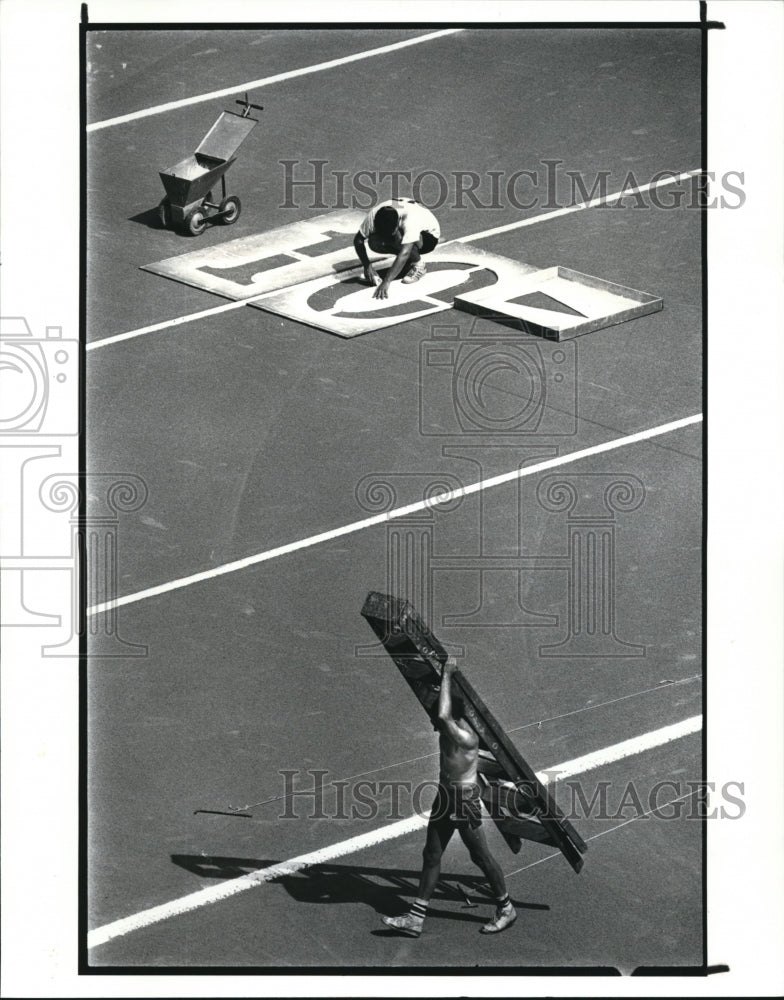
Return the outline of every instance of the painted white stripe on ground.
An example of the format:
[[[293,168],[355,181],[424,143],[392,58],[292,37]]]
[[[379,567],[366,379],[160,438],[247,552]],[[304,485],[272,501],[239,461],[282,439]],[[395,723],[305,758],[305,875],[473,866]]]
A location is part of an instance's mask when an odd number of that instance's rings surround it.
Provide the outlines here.
[[[86,132],[92,132],[188,106],[239,93],[247,92],[299,77],[323,71],[384,54],[460,32],[462,28],[447,28],[380,47],[351,54],[321,63],[308,66],[191,97],[169,102],[87,125]]]
[[[636,187],[623,189],[617,192],[597,197],[587,202],[581,202],[530,218],[516,222],[500,226],[469,236],[460,237],[448,242],[469,242],[556,218],[589,208],[612,204],[628,196],[677,183],[700,174],[702,170],[696,169]]]
[[[141,328],[111,336],[100,340],[94,341],[86,345],[87,351],[144,335],[186,323],[213,316],[245,306],[248,301],[256,301],[256,298],[233,301],[217,307],[212,307],[202,311],[177,317],[171,320],[164,321]]]
[[[289,860],[198,891],[164,904],[159,905],[94,929],[88,933],[88,947],[92,948],[139,929],[223,900],[283,876],[294,874],[314,865],[323,864],[356,852],[408,834],[424,828],[429,820],[427,816],[415,815],[406,819]],[[654,731],[574,760],[555,765],[544,772],[538,772],[537,777],[545,783],[556,771],[559,778],[568,775],[572,776],[601,765],[593,761],[607,763],[631,756],[700,730],[702,717],[696,716],[683,722]]]
[[[459,237],[441,244],[472,242],[493,235],[551,220],[556,217],[619,200],[624,197],[656,187],[664,187],[700,174],[700,170],[691,170],[670,178],[663,179],[655,184],[649,184],[612,193],[604,197],[598,197],[590,201],[511,223],[475,234]],[[258,300],[267,295],[275,295],[277,291],[261,293],[259,296],[234,302],[152,325],[94,341],[85,346],[88,351],[146,334],[228,311]]]
[[[404,820],[313,852],[295,858],[198,891],[95,929],[88,933],[88,947],[93,948],[112,939],[161,921],[220,901],[280,877],[290,875],[309,867],[403,836],[427,826],[427,817],[415,815]]]
[[[583,449],[503,474],[380,514],[342,526],[219,566],[86,608],[87,615],[92,616],[155,596],[234,572],[371,527],[465,496],[589,457],[651,439],[702,422],[703,415],[699,413],[675,421]]]
[[[695,716],[672,725],[622,742],[576,759],[563,765],[548,769],[543,772],[549,782],[556,782],[598,768],[650,749],[698,732],[702,726],[702,716]],[[545,777],[540,776],[541,780],[545,781]]]

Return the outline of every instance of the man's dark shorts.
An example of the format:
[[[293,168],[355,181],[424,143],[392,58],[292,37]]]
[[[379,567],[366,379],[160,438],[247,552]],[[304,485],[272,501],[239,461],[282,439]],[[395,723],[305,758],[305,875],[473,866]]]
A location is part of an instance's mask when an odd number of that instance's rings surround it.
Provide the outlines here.
[[[476,829],[482,825],[481,796],[479,785],[474,784],[439,784],[438,792],[432,808],[430,817],[431,821],[442,822],[448,821],[457,826],[467,825],[472,829]]]
[[[431,232],[421,231],[422,245],[420,252],[422,255],[427,254],[432,252],[438,244],[438,239]]]
[[[424,255],[432,252],[438,244],[438,239],[431,232],[421,231],[422,248],[419,252]],[[367,240],[371,250],[377,253],[392,253],[396,251],[386,249],[385,241],[379,237],[376,233],[371,233]]]

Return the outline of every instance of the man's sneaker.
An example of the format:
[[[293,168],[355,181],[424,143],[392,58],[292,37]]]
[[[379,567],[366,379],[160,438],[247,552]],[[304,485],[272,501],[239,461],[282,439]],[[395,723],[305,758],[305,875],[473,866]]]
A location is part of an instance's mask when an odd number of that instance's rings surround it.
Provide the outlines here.
[[[421,261],[412,266],[410,270],[402,280],[402,283],[407,284],[416,282],[426,274],[426,265]]]
[[[408,913],[397,917],[390,917],[384,916],[382,919],[385,924],[409,936],[416,937],[421,935],[424,919]]]
[[[513,905],[510,903],[505,906],[497,908],[494,918],[482,927],[480,932],[486,934],[497,933],[502,931],[513,924],[517,917],[516,911]]]

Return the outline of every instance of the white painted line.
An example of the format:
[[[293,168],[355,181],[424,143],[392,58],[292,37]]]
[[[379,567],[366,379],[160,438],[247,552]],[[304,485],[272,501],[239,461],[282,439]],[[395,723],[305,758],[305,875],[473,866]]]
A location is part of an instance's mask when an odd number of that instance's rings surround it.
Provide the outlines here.
[[[428,818],[415,815],[406,819],[298,857],[201,890],[100,927],[88,933],[88,947],[92,948],[120,936],[161,921],[220,901],[280,877],[293,874],[311,866],[328,862],[337,858],[408,834],[426,826]]]
[[[332,540],[332,539],[448,502],[452,500],[582,459],[662,435],[702,421],[704,415],[700,413],[630,435],[538,463],[450,491],[386,512],[220,566],[88,608],[87,615],[93,615],[235,571]]]
[[[576,759],[545,771],[546,779],[540,776],[542,781],[556,782],[601,767],[630,756],[698,732],[702,727],[702,717],[698,715],[669,726],[622,742]]]
[[[619,200],[623,197],[655,187],[663,187],[700,174],[701,170],[692,170],[680,174],[675,177],[663,179],[655,184],[649,184],[612,193],[603,198],[596,198],[590,201],[515,222],[489,230],[443,242],[442,247],[454,243],[472,242],[493,235],[551,220],[556,217]],[[277,292],[267,292],[258,296],[175,318],[171,320],[94,341],[86,345],[87,351],[153,332],[222,313],[260,299],[266,295],[273,295]]]
[[[321,544],[325,542],[459,498],[589,457],[648,440],[701,422],[704,416],[699,413],[675,421],[596,445],[490,478],[358,521],[345,525],[216,567],[89,607],[86,612],[89,617],[152,597],[211,579]]]
[[[427,825],[428,817],[416,814],[403,820],[278,864],[273,865],[198,891],[99,927],[88,933],[88,947],[92,948],[139,929],[223,900],[280,877],[293,874],[312,866],[325,863],[422,829]],[[680,723],[657,730],[604,749],[590,755],[556,765],[544,772],[537,772],[537,777],[544,782],[556,771],[560,777],[567,774],[572,776],[600,765],[592,762],[601,759],[607,763],[637,754],[700,730],[702,717],[697,716]]]
[[[162,330],[234,310],[242,307],[251,302],[257,301],[267,295],[277,294],[278,290],[274,290],[251,298],[232,301],[226,304],[179,317],[134,330],[122,333],[89,343],[85,346],[87,351]]]
[[[464,29],[458,28],[447,28],[376,48],[355,53],[325,62],[234,85],[230,87],[144,109],[87,125],[86,132],[93,132],[113,126],[156,115],[180,108],[239,93],[247,92],[299,77],[323,71],[392,52],[459,32]]]
[[[538,223],[604,204],[608,205],[634,194],[673,184],[700,174],[702,170],[696,169],[633,188],[629,188],[603,196],[597,197],[587,202],[579,202],[570,206],[512,223],[500,226],[469,236],[460,237],[448,242],[469,242]]]

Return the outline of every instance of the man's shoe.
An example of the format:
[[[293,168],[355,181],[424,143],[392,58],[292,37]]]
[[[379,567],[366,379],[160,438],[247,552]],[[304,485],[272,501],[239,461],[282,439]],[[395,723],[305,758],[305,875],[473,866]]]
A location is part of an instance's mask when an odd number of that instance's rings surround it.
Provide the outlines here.
[[[384,916],[382,919],[385,924],[408,936],[417,937],[421,935],[424,920],[410,913],[396,917],[390,917]]]
[[[420,261],[412,267],[402,280],[402,283],[407,284],[416,282],[426,274],[426,265]]]
[[[479,932],[486,934],[497,933],[502,931],[513,924],[517,917],[516,910],[511,903],[506,906],[497,909],[493,920],[484,925]]]

